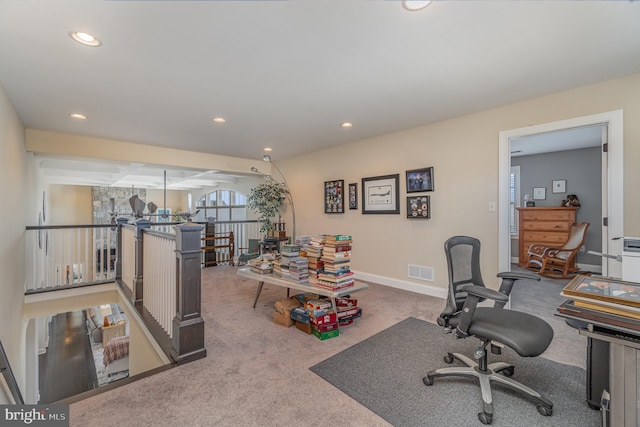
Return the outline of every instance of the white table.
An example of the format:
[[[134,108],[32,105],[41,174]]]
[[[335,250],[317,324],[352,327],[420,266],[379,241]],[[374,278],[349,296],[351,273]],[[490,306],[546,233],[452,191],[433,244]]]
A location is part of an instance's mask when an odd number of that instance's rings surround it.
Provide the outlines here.
[[[337,313],[335,298],[339,298],[360,291],[365,290],[369,288],[368,284],[356,281],[353,286],[336,290],[327,289],[310,284],[297,283],[283,279],[279,276],[273,273],[263,274],[253,272],[249,267],[244,267],[237,270],[237,275],[258,281],[258,285],[253,307],[255,308],[264,283],[267,283],[287,288],[287,296],[289,296],[289,289],[294,289],[298,291],[307,292],[329,297],[331,300],[334,311]]]

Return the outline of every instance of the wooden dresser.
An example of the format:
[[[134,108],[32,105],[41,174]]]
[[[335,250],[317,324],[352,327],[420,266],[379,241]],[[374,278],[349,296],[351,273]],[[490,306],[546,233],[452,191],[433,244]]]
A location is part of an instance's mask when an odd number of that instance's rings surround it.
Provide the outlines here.
[[[560,246],[568,240],[569,232],[572,224],[576,223],[576,207],[517,207],[519,214],[519,265],[524,266],[527,262],[528,257],[527,253],[529,246],[533,243],[539,243],[556,247]]]

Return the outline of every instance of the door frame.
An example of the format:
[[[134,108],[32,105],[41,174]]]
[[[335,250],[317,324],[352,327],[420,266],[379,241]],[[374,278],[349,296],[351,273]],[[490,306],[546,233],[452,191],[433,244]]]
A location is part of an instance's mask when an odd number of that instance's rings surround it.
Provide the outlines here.
[[[610,239],[624,236],[624,213],[623,110],[615,110],[608,112],[591,115],[499,132],[499,194],[498,227],[499,271],[509,271],[511,263],[511,238],[509,230],[509,179],[511,163],[510,140],[515,138],[537,134],[593,125],[604,125],[607,129],[607,141],[608,145],[607,162],[607,167],[603,169],[602,185],[603,201],[606,193],[608,203],[603,203],[602,210],[603,215],[608,217],[608,227],[603,226],[602,253],[613,255],[620,255],[622,250],[622,239],[616,240]],[[603,276],[621,277],[621,262],[609,262],[603,256]]]

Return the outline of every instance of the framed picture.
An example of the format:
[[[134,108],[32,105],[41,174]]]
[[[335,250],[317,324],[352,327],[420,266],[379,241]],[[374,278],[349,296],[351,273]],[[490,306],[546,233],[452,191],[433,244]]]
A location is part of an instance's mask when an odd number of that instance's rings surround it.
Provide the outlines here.
[[[324,213],[344,213],[344,180],[333,180],[324,182]]]
[[[430,196],[426,196],[409,196],[406,198],[407,214],[407,218],[417,219],[420,218],[426,219],[430,218],[431,209],[430,204]]]
[[[399,174],[390,175],[366,178],[362,178],[362,214],[399,214]]]
[[[566,191],[566,180],[555,180],[553,181],[552,182],[552,192],[555,193],[565,193]]]
[[[351,183],[348,185],[349,205],[349,209],[357,209],[358,207],[357,183]]]
[[[542,200],[546,199],[546,187],[535,187],[533,190],[533,199],[536,200]]]
[[[636,282],[631,282],[608,278],[579,275],[571,280],[562,291],[561,295],[586,303],[590,302],[596,306],[601,307],[613,307],[622,310],[632,310],[640,314],[640,284]]]
[[[434,184],[433,167],[429,167],[427,168],[418,169],[410,170],[406,171],[406,193],[429,191],[434,191]]]

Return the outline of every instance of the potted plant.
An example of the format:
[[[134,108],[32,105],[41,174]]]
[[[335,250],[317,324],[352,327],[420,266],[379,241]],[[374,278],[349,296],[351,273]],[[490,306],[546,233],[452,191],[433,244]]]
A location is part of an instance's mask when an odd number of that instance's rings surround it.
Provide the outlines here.
[[[247,206],[260,214],[259,219],[261,223],[260,231],[266,235],[273,229],[274,220],[278,214],[280,208],[283,204],[286,197],[287,192],[285,188],[275,181],[269,180],[251,189],[247,199]]]

